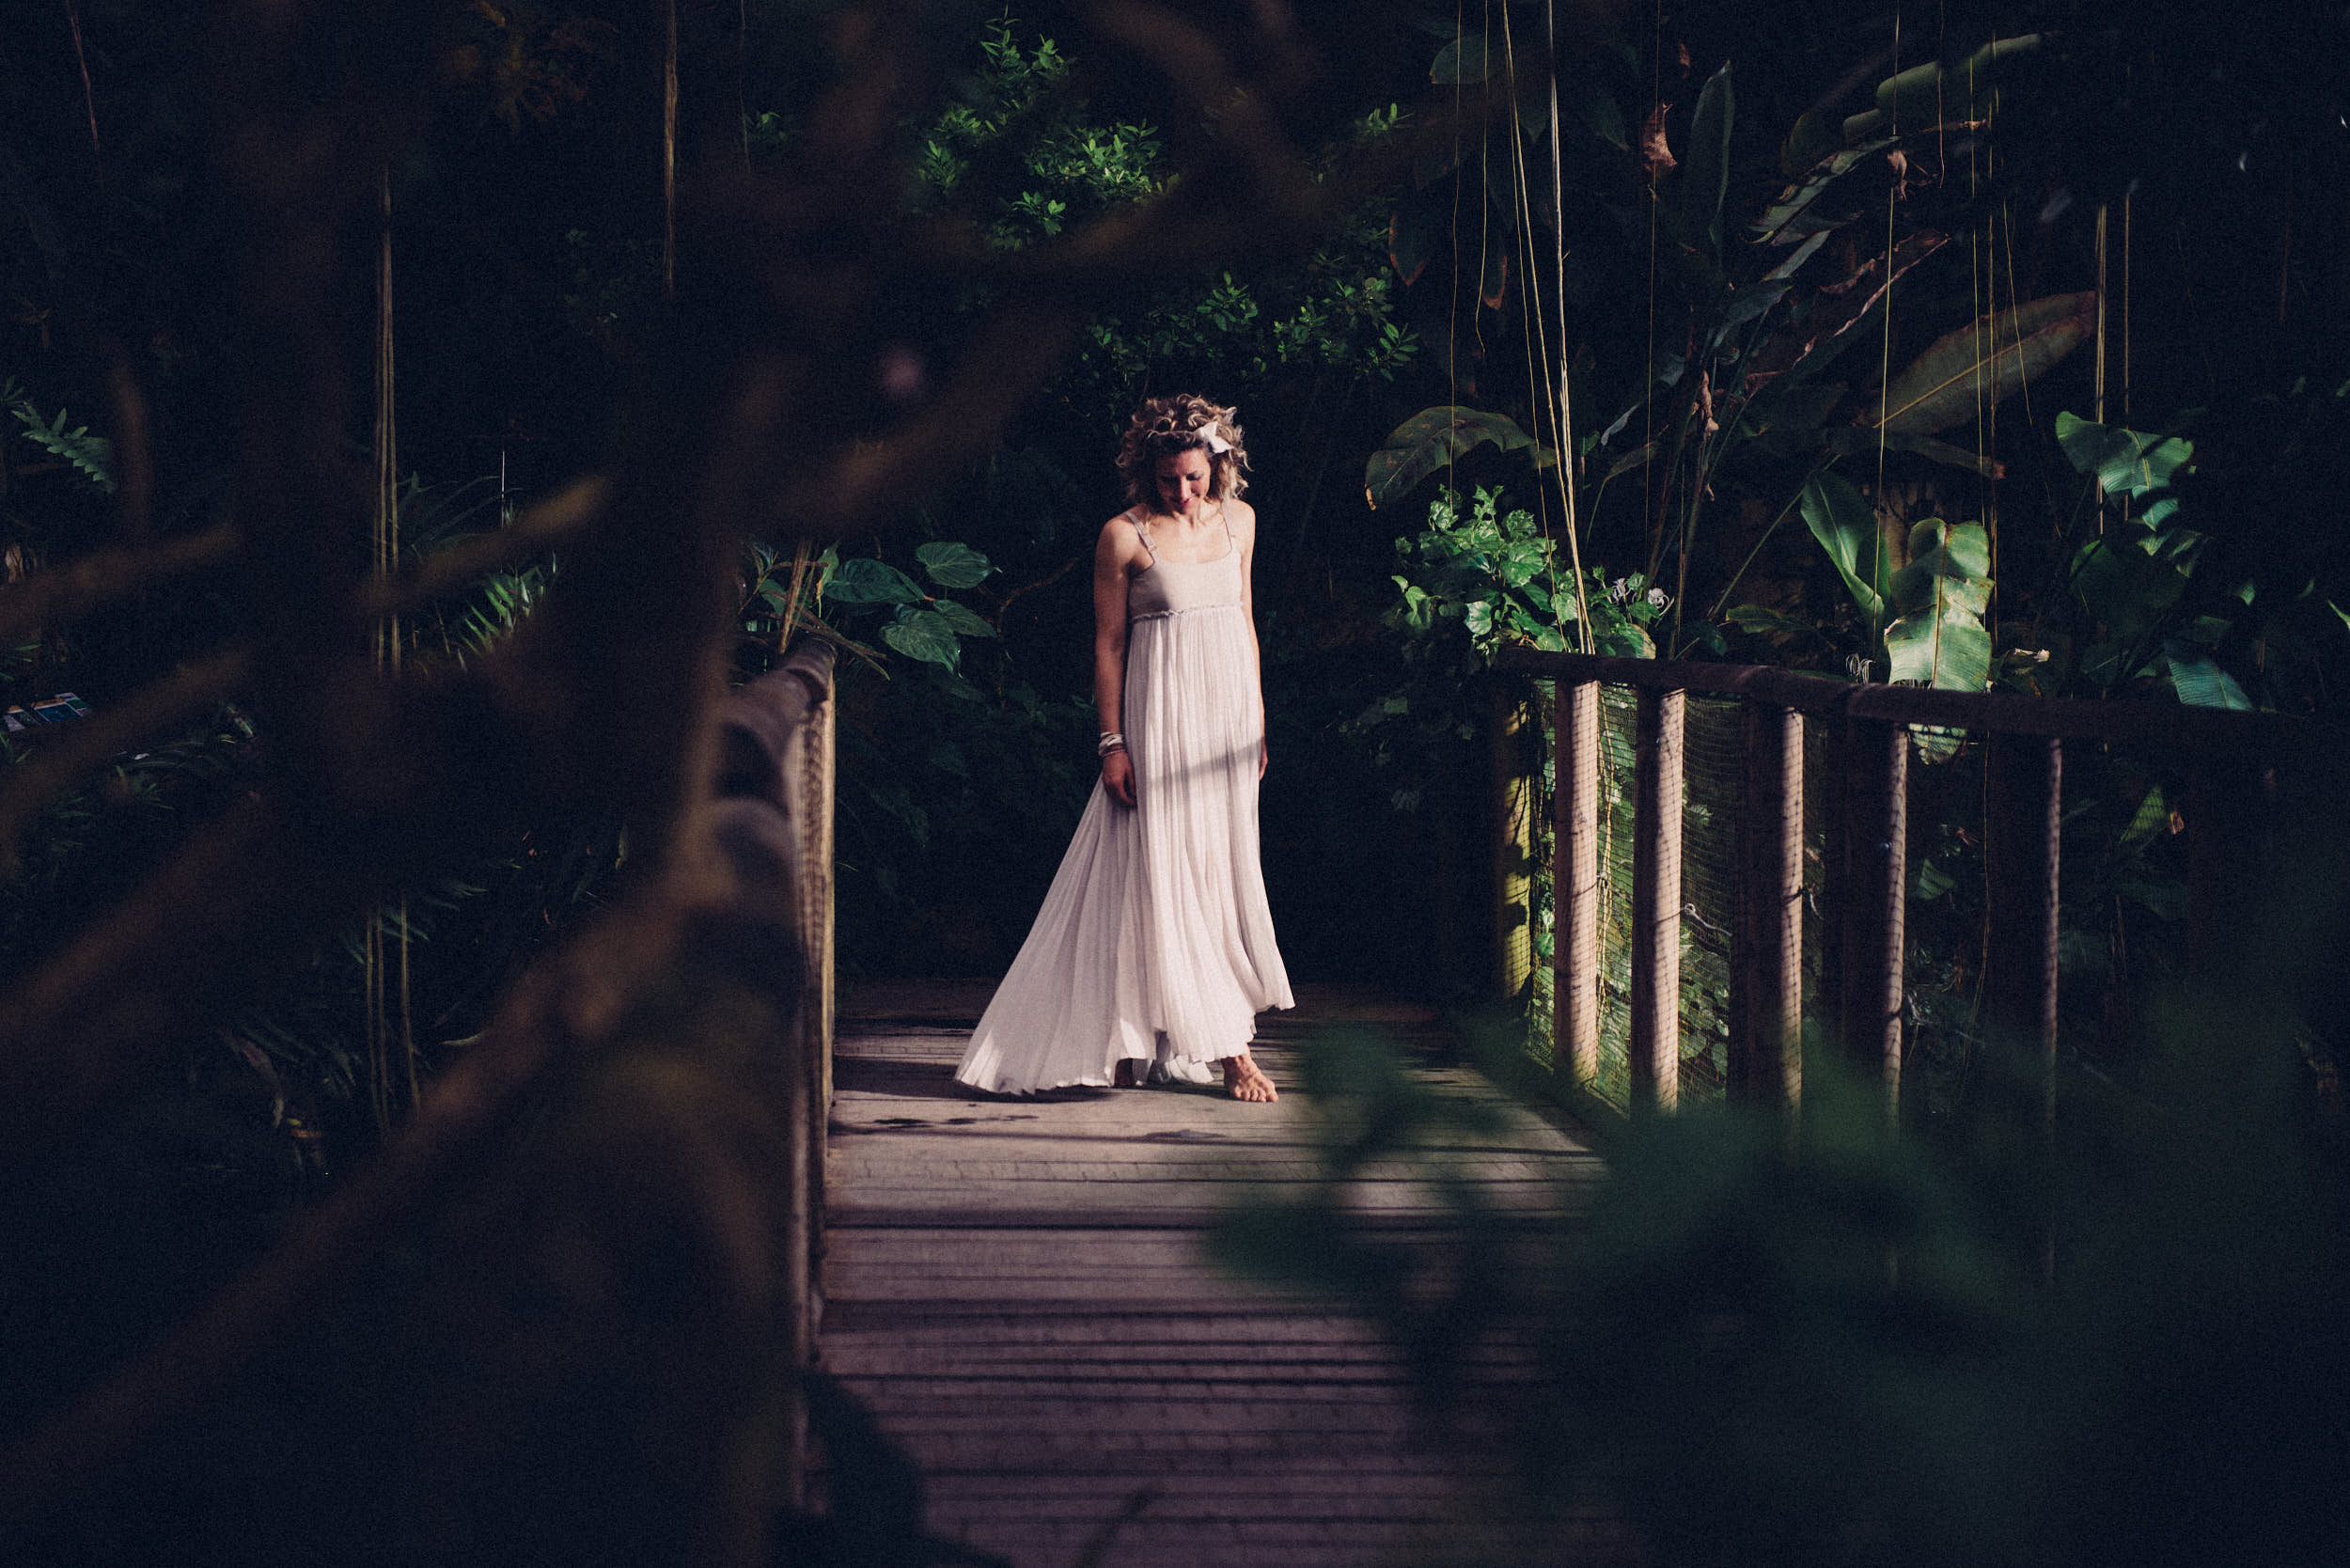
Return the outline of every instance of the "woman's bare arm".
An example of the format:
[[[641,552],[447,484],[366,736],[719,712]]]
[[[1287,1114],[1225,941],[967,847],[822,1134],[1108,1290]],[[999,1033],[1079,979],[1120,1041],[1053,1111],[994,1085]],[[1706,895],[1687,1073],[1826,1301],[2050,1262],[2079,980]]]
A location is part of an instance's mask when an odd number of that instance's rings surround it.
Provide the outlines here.
[[[1094,697],[1101,728],[1106,731],[1122,730],[1122,700],[1128,632],[1128,593],[1133,567],[1147,557],[1136,527],[1122,515],[1104,525],[1097,545],[1093,584],[1094,616]],[[1119,804],[1130,807],[1135,804],[1134,776],[1130,758],[1122,751],[1112,751],[1102,758],[1103,785]]]

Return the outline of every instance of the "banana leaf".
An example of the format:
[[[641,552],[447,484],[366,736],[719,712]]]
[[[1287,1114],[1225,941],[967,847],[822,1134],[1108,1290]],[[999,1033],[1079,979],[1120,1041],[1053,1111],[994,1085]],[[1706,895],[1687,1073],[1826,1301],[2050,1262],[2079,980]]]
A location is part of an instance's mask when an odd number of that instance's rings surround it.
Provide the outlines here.
[[[1994,479],[2004,476],[2003,466],[1988,454],[1933,437],[1891,430],[1858,427],[1846,427],[1826,431],[1823,445],[1838,457],[1874,451],[1880,444],[1890,450],[1906,452]]]
[[[1745,366],[1748,379],[1785,372],[1801,366],[1810,374],[1860,337],[1855,329],[1875,320],[1888,290],[1949,242],[1947,234],[1922,228],[1896,243],[1889,258],[1874,256],[1843,279],[1818,289],[1809,306],[1785,327],[1777,330],[1746,357]]]
[[[1982,619],[1990,590],[1988,537],[1981,524],[1947,525],[1937,518],[1918,523],[1910,536],[1911,561],[1892,578],[1892,597],[1904,612],[1885,629],[1889,678],[1896,682],[1920,682],[1939,689],[1982,690],[1988,685],[1992,640]]]
[[[2092,539],[2077,551],[2071,572],[2072,586],[2093,619],[2104,626],[2108,639],[2128,645],[2147,636],[2186,590],[2189,573],[2175,561],[2149,555],[2124,536]]]
[[[2166,639],[2165,653],[2174,690],[2183,704],[2247,711],[2254,706],[2239,683],[2211,659],[2208,652],[2178,639]]]
[[[1692,128],[1687,158],[1681,172],[1680,204],[1683,232],[1694,243],[1702,243],[1715,256],[1720,254],[1722,211],[1727,192],[1734,102],[1731,64],[1725,63],[1707,82],[1700,95]]]
[[[1912,67],[1880,82],[1874,95],[1874,111],[1907,133],[1983,121],[1994,117],[2000,99],[1996,87],[2014,61],[2038,50],[2038,35],[2023,35],[1988,44],[1962,62],[1947,67],[1937,60]]]
[[[1780,165],[1782,172],[1792,178],[1799,176],[1821,162],[1843,149],[1841,122],[1819,111],[1810,111],[1800,116],[1781,147]]]
[[[1851,220],[1857,209],[1828,217],[1814,211],[1823,196],[1839,180],[1871,155],[1892,146],[1890,138],[1878,143],[1835,152],[1805,178],[1787,187],[1752,228],[1752,238],[1761,243],[1788,245],[1815,233],[1831,231]]]
[[[2031,301],[1982,318],[1942,337],[1898,375],[1884,396],[1882,418],[1867,420],[1887,430],[1926,435],[1969,421],[2056,364],[2094,331],[2096,295],[2092,290]]]
[[[1825,471],[1814,476],[1804,487],[1799,505],[1808,526],[1828,556],[1863,615],[1872,626],[1880,624],[1891,594],[1892,569],[1884,549],[1873,510],[1855,486],[1840,477]]]
[[[1540,447],[1509,416],[1458,405],[1438,405],[1412,416],[1391,433],[1386,446],[1371,456],[1366,470],[1366,498],[1374,509],[1403,497],[1438,467],[1489,440],[1504,452],[1530,448],[1538,468],[1556,459],[1547,447]]]
[[[2093,477],[2106,493],[2135,497],[2167,486],[2177,471],[2191,464],[2193,444],[2175,436],[2166,438],[2081,419],[2069,412],[2060,412],[2055,428],[2060,448],[2077,472]]]

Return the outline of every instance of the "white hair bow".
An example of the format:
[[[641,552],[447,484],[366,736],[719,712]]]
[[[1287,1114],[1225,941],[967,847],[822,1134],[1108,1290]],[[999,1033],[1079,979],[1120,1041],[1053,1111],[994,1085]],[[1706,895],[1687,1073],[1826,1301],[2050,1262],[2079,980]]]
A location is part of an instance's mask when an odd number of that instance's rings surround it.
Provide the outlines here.
[[[1193,432],[1201,438],[1213,453],[1220,455],[1231,451],[1231,443],[1219,432],[1216,423],[1213,420],[1201,426]]]

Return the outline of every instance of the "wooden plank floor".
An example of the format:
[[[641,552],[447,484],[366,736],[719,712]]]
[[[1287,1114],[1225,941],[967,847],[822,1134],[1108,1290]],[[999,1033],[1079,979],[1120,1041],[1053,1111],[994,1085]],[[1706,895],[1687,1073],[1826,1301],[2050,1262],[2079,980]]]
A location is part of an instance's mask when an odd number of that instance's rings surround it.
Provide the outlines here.
[[[949,1076],[989,986],[927,982],[851,994],[842,1009],[831,1149],[822,1358],[910,1448],[929,1477],[931,1528],[1026,1568],[1070,1568],[1106,1519],[1141,1498],[1103,1560],[1113,1568],[1310,1568],[1410,1560],[1414,1536],[1440,1513],[1445,1456],[1418,1441],[1395,1360],[1357,1322],[1222,1277],[1200,1256],[1201,1229],[1221,1205],[1262,1185],[1301,1182],[1314,1172],[1294,1073],[1296,1042],[1318,1019],[1368,1016],[1410,1030],[1427,1018],[1333,993],[1305,993],[1300,1011],[1272,1018],[1255,1050],[1284,1093],[1277,1106],[1238,1105],[1207,1090],[1070,1090],[1023,1101],[967,1094]],[[1506,1133],[1463,1152],[1500,1200],[1552,1206],[1595,1170],[1590,1152],[1530,1115],[1511,1111]],[[1402,1181],[1377,1185],[1370,1205],[1405,1218],[1426,1200]],[[1466,1072],[1430,1069],[1431,1077],[1464,1095],[1492,1092]]]

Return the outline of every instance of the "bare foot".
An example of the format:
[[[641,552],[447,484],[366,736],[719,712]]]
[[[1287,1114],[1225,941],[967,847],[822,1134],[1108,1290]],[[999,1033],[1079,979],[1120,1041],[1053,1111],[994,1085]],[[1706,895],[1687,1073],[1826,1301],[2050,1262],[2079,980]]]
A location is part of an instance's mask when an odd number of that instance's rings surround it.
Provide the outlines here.
[[[1274,1084],[1246,1053],[1224,1058],[1225,1080],[1228,1092],[1235,1101],[1267,1103],[1277,1100],[1277,1091]]]

